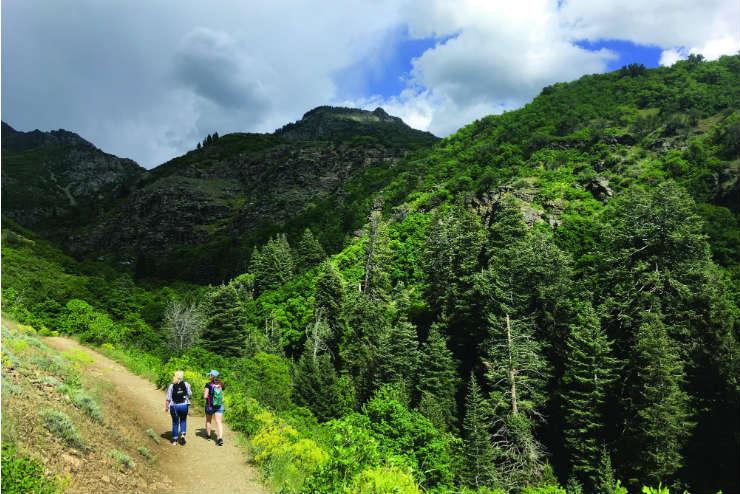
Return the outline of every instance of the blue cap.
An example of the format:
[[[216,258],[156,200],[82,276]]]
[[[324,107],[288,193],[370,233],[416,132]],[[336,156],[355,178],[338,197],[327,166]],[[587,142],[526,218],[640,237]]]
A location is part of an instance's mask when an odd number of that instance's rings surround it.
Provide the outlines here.
[[[208,374],[208,376],[214,377],[218,377],[219,376],[219,372],[216,370],[211,370]]]

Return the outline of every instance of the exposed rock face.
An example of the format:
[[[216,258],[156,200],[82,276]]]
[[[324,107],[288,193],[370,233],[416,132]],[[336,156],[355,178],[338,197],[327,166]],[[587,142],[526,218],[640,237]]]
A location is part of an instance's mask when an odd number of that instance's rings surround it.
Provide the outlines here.
[[[132,160],[119,158],[103,152],[76,134],[62,130],[47,132],[18,132],[4,122],[2,128],[2,214],[27,227],[44,229],[62,225],[72,220],[79,222],[83,218],[91,218],[111,205],[112,201],[127,194],[129,190],[146,172]]]
[[[189,152],[147,172],[133,162],[107,155],[76,135],[67,131],[22,133],[3,127],[3,209],[12,220],[62,242],[71,254],[103,256],[125,264],[136,263],[140,274],[215,282],[244,268],[253,244],[265,242],[274,232],[297,230],[301,225],[314,224],[322,241],[341,245],[342,236],[358,226],[350,215],[377,186],[378,177],[389,170],[412,149],[435,142],[437,137],[414,129],[379,108],[372,112],[345,108],[320,107],[306,113],[303,119],[272,134],[229,134],[202,148]],[[8,156],[16,161],[11,168],[5,167]]]
[[[605,201],[613,196],[613,191],[609,185],[609,180],[603,177],[596,177],[589,180],[583,186],[597,199],[601,201]]]
[[[430,133],[415,130],[404,123],[400,118],[389,115],[381,108],[377,108],[372,112],[360,109],[324,106],[320,106],[306,113],[301,120],[287,125],[276,131],[276,135],[292,140],[344,140],[360,136],[382,139],[384,143],[402,142],[407,146],[411,144],[430,144],[438,139]]]

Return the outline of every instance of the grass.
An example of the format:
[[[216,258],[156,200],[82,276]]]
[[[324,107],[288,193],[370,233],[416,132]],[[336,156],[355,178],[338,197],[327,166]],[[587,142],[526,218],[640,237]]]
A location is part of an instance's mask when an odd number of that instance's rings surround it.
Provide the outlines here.
[[[71,349],[63,352],[62,355],[68,360],[73,363],[78,364],[82,366],[86,366],[91,364],[94,362],[94,358],[90,355],[84,351],[79,349]]]
[[[143,352],[116,348],[111,345],[105,345],[101,347],[102,353],[123,365],[136,374],[145,378],[152,382],[156,382],[159,375],[162,364],[160,360],[152,355],[144,354]]]
[[[103,413],[99,406],[94,399],[81,390],[79,390],[72,395],[72,400],[76,407],[85,412],[94,422],[102,423],[103,419]]]
[[[147,460],[152,461],[154,460],[154,456],[152,452],[146,447],[142,446],[137,448],[137,450],[141,456],[142,456],[147,459]]]
[[[125,467],[130,469],[135,467],[135,462],[127,455],[118,450],[111,450],[109,453],[110,457],[116,460]]]
[[[160,442],[160,439],[152,428],[150,428],[146,430],[147,437],[148,436],[157,444],[161,443]]]
[[[86,446],[75,425],[68,415],[63,412],[55,410],[45,410],[42,414],[45,427],[56,437],[64,441],[69,446],[84,450]]]

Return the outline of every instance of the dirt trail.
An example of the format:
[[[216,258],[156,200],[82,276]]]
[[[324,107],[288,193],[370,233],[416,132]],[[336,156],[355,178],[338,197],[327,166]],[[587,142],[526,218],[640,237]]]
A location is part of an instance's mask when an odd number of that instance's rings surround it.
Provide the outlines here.
[[[199,431],[204,428],[204,417],[191,415],[188,420],[187,445],[172,446],[168,439],[161,439],[161,444],[155,448],[158,456],[157,466],[174,484],[174,493],[191,494],[215,493],[222,494],[262,494],[268,492],[257,480],[256,470],[247,463],[245,453],[233,444],[234,434],[224,425],[224,446],[219,447],[199,435]],[[159,435],[171,431],[171,416],[164,411],[164,393],[148,381],[131,373],[128,369],[95,351],[67,338],[44,338],[49,345],[61,351],[76,348],[83,350],[95,359],[91,366],[102,374],[103,378],[115,386],[116,399],[119,409],[120,420],[134,421],[154,430]],[[194,394],[201,391],[193,389]]]

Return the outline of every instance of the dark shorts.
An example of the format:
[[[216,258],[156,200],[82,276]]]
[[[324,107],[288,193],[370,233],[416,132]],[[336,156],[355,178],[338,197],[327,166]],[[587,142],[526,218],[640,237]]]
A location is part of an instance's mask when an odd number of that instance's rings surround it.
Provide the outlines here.
[[[209,412],[209,407],[206,407],[205,409],[205,413],[208,415],[210,415],[214,413],[219,413],[223,414],[224,412],[224,405],[221,405],[220,407],[214,410],[210,410]]]

